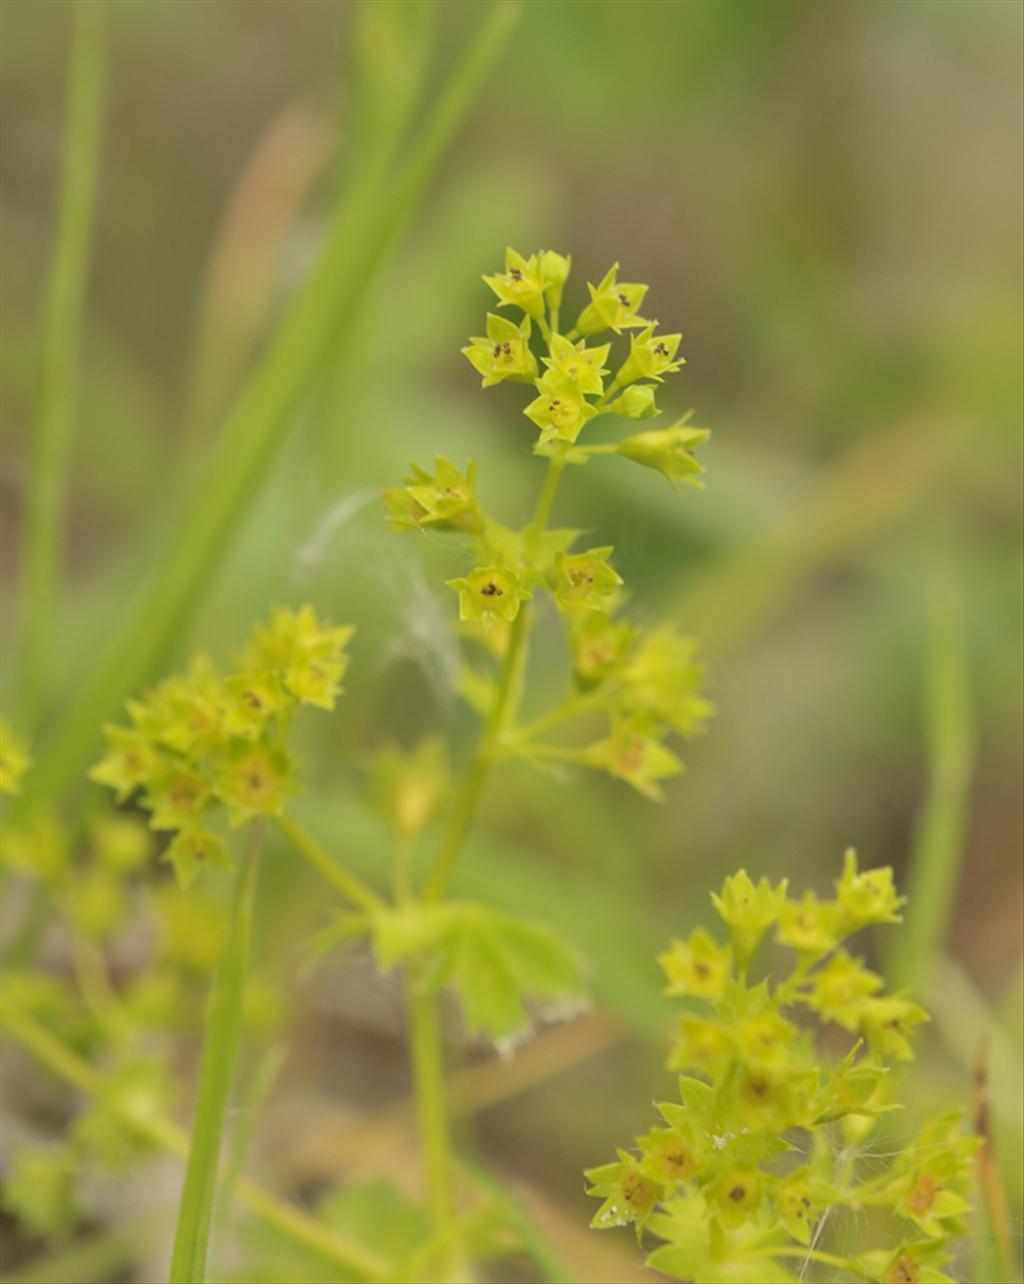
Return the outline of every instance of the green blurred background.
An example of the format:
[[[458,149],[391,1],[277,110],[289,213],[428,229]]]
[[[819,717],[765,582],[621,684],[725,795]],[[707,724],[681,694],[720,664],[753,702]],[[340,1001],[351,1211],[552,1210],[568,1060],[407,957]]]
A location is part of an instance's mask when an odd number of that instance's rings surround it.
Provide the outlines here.
[[[575,298],[617,259],[625,279],[652,282],[647,312],[683,335],[684,371],[666,384],[664,403],[712,428],[706,492],[676,495],[652,473],[598,460],[564,485],[556,519],[611,542],[641,618],[670,616],[701,640],[717,715],[659,808],[605,778],[546,778],[513,766],[493,780],[457,883],[497,903],[559,921],[593,959],[595,1015],[545,1033],[507,1066],[485,1049],[468,1050],[466,1139],[523,1197],[586,1279],[632,1279],[628,1242],[587,1235],[580,1171],[648,1124],[671,1010],[660,997],[655,952],[709,912],[707,892],[735,867],[826,889],[848,844],[905,878],[934,773],[927,676],[964,642],[967,707],[960,749],[968,796],[947,954],[921,984],[937,1018],[926,1040],[922,1097],[970,1102],[969,1073],[982,1032],[997,1034],[994,1092],[1010,1197],[1019,1206],[1021,942],[1021,5],[1011,2],[539,2],[528,3],[415,218],[303,399],[288,440],[174,647],[228,653],[269,603],[312,600],[325,615],[358,625],[348,693],[337,715],[309,731],[305,815],[368,873],[382,868],[382,830],[358,798],[371,748],[443,727],[462,754],[472,725],[450,690],[452,598],[442,583],[466,564],[451,543],[391,533],[376,494],[415,460],[477,458],[483,495],[507,521],[521,517],[540,478],[518,389],[482,391],[458,350],[490,304],[479,274],[497,269],[507,245],[571,252]],[[355,181],[355,146],[386,126],[387,108],[433,39],[425,102],[486,5],[375,5],[376,20],[349,3],[155,3],[110,5],[108,90],[92,272],[85,312],[64,586],[47,718],[53,729],[175,524],[175,500],[200,475],[224,410],[315,256],[333,205]],[[378,1172],[409,1164],[398,995],[358,960],[302,974],[298,938],[326,922],[321,891],[281,855],[269,868],[262,953],[293,1004],[290,1061],[263,1115],[254,1166],[300,1196],[353,1163]],[[3,3],[2,320],[4,707],[16,700],[20,517],[33,431],[41,305],[52,244],[71,15],[67,4]],[[550,628],[535,657],[539,686],[557,684],[563,658]],[[360,76],[373,91],[358,111]]]

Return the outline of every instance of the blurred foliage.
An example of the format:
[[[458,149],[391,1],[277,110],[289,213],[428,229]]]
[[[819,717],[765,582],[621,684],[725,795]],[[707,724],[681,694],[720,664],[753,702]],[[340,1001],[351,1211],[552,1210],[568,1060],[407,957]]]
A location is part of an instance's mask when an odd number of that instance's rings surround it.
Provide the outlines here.
[[[304,739],[309,817],[364,875],[383,875],[384,827],[364,794],[373,751],[447,728],[457,763],[470,725],[452,692],[447,580],[469,569],[446,543],[395,538],[376,494],[413,457],[477,458],[497,514],[519,512],[538,470],[514,389],[481,397],[459,349],[507,244],[572,246],[577,275],[596,281],[625,244],[624,278],[657,282],[645,310],[684,338],[680,390],[716,432],[705,454],[708,490],[683,502],[652,472],[592,464],[560,504],[559,521],[613,542],[639,614],[671,615],[702,641],[717,716],[658,811],[612,780],[534,775],[513,765],[490,783],[456,891],[562,925],[593,961],[595,997],[621,1021],[619,1045],[485,1111],[471,1130],[482,1155],[526,1186],[560,1251],[594,1279],[630,1278],[615,1251],[577,1236],[588,1215],[577,1172],[645,1125],[645,1095],[621,1091],[624,1081],[655,1083],[669,1014],[659,995],[653,950],[705,911],[705,890],[734,867],[823,889],[845,844],[903,876],[927,782],[927,585],[950,583],[962,602],[963,644],[976,754],[949,947],[959,983],[940,986],[952,1008],[924,1039],[920,1111],[968,1091],[966,1069],[977,1052],[948,1030],[994,1031],[1005,1053],[995,1132],[1012,1209],[1019,1210],[1021,944],[1021,317],[1020,6],[992,0],[922,0],[918,3],[549,0],[528,5],[399,256],[376,287],[341,358],[327,361],[308,388],[292,438],[224,557],[173,661],[197,646],[223,654],[270,603],[313,601],[324,616],[357,622],[346,707]],[[95,264],[86,304],[66,566],[47,720],[54,728],[169,532],[169,499],[202,473],[217,419],[313,259],[361,138],[386,138],[393,89],[426,74],[414,57],[430,26],[422,3],[404,5],[415,38],[393,49],[380,29],[369,47],[382,68],[376,115],[352,118],[354,4],[275,0],[181,5],[112,5]],[[51,253],[70,21],[68,4],[7,0],[3,7],[0,412],[3,422],[3,708],[16,702],[20,522],[35,410],[40,308]],[[278,1116],[327,1121],[332,1111],[379,1110],[406,1091],[397,999],[370,979],[339,985],[330,967],[297,980],[296,940],[328,923],[320,888],[271,844],[257,910],[256,958],[288,988],[296,1051],[265,1103],[267,1136],[252,1141],[257,1171],[291,1170]],[[434,40],[443,51],[465,39],[477,6],[438,4]],[[557,630],[540,626],[534,661],[541,690],[561,669]],[[51,1135],[54,1106],[25,1083],[30,1132]],[[119,1211],[147,1201],[163,1179],[156,1170]],[[402,1157],[393,1142],[376,1161],[389,1174]]]

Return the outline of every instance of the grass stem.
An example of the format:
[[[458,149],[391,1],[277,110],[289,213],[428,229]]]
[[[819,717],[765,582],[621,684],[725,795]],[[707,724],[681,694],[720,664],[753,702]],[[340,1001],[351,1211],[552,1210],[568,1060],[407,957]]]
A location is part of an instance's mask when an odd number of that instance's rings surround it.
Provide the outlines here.
[[[898,982],[915,990],[924,985],[944,947],[961,872],[974,761],[974,744],[962,608],[957,585],[949,575],[940,571],[928,583],[926,691],[925,695],[928,742],[928,781],[916,829],[908,881],[908,903],[898,959],[894,960]]]
[[[25,510],[24,613],[22,662],[18,692],[18,720],[28,735],[38,729],[56,629],[56,606],[61,567],[67,486],[71,463],[82,312],[89,265],[104,93],[104,4],[97,2],[73,5],[74,29],[66,110],[55,250],[46,300],[42,345],[38,414]]]

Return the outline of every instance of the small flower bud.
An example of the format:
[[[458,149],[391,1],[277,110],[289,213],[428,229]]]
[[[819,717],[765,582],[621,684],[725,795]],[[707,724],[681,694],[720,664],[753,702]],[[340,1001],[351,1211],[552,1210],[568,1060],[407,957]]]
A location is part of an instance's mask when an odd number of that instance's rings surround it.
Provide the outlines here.
[[[699,479],[705,470],[692,454],[693,449],[707,440],[710,434],[707,430],[688,427],[681,422],[668,428],[635,434],[622,440],[617,447],[618,453],[642,465],[659,471],[675,486],[677,479],[700,488],[702,484]]]
[[[541,251],[540,256],[540,274],[544,283],[545,297],[549,308],[556,311],[560,308],[564,284],[568,277],[571,266],[571,257],[561,255],[553,251]]]
[[[651,384],[635,384],[629,387],[607,406],[608,412],[632,419],[643,419],[653,417],[659,413],[655,402],[656,390]]]

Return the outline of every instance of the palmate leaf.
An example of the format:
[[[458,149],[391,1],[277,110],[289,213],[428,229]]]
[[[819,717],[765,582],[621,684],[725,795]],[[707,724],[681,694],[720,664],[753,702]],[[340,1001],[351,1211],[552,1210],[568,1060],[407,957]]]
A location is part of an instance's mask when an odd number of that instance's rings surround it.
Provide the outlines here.
[[[583,969],[580,955],[556,930],[545,924],[498,912],[472,902],[453,902],[440,905],[412,905],[383,909],[373,918],[372,933],[377,960],[384,970],[407,958],[420,962],[420,982],[433,990],[449,985],[458,995],[469,1033],[502,1040],[530,1026],[530,1005],[577,1006],[584,995]]]

